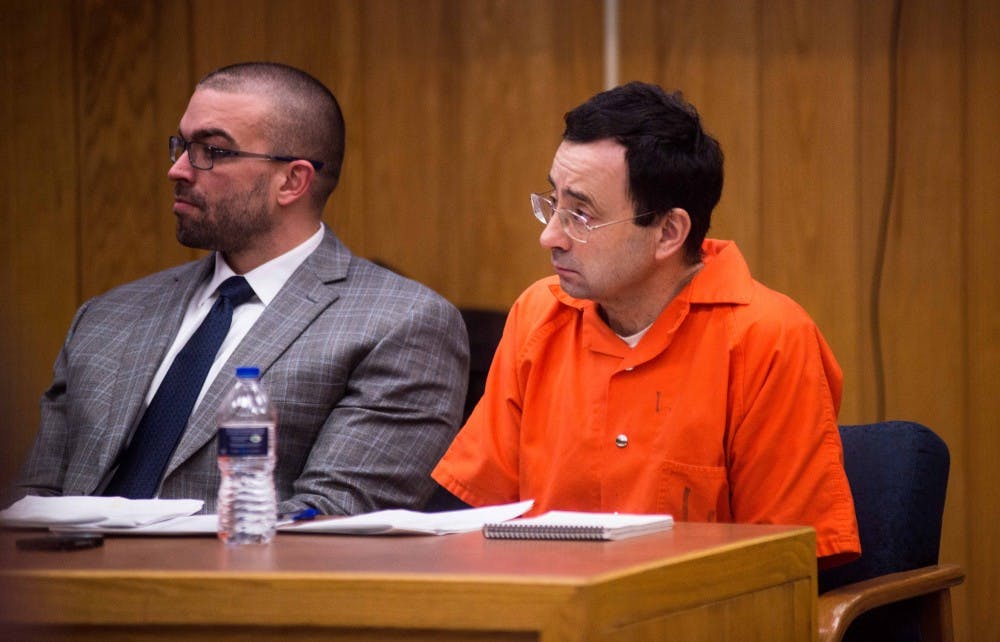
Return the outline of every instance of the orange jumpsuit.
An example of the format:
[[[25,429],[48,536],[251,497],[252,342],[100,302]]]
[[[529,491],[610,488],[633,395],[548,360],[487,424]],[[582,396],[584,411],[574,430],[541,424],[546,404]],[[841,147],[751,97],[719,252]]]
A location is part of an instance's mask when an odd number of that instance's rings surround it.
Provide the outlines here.
[[[817,530],[817,553],[825,566],[856,558],[860,549],[852,497],[843,466],[837,422],[843,375],[829,347],[806,312],[789,298],[754,281],[735,243],[708,239],[704,246],[704,267],[670,303],[634,349],[630,349],[599,317],[595,303],[572,298],[562,291],[555,276],[531,285],[513,305],[480,402],[432,474],[441,485],[473,506],[534,499],[533,515],[552,509],[612,512],[669,513],[679,520],[810,525]]]

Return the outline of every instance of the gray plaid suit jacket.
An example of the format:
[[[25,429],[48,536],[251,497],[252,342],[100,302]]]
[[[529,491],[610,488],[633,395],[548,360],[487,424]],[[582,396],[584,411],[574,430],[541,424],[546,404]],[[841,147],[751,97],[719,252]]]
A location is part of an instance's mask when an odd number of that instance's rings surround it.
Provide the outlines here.
[[[290,278],[228,360],[193,413],[166,470],[159,497],[204,499],[206,512],[214,512],[219,478],[216,459],[215,412],[239,365],[257,365],[278,412],[276,485],[281,512],[313,507],[326,514],[351,514],[389,507],[420,508],[434,487],[429,473],[458,430],[467,385],[468,339],[459,311],[428,288],[352,255],[328,227],[321,245]],[[113,289],[80,306],[55,365],[52,385],[42,396],[40,429],[17,482],[15,495],[36,494],[88,495],[101,492],[144,409],[144,397],[198,284],[212,275],[213,255]]]

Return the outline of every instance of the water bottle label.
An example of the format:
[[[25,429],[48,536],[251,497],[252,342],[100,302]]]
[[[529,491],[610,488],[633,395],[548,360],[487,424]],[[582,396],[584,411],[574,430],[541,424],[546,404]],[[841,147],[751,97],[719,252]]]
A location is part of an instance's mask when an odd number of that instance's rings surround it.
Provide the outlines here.
[[[218,428],[218,455],[235,457],[250,456],[268,456],[268,426],[228,426]]]

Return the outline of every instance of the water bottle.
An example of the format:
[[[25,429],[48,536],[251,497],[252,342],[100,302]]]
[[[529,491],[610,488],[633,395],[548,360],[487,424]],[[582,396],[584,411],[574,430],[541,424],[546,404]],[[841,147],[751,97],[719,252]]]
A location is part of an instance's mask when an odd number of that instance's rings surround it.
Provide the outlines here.
[[[218,499],[218,537],[228,544],[266,544],[274,537],[277,517],[274,478],[276,435],[276,413],[259,381],[259,369],[255,367],[239,367],[236,371],[237,379],[226,395],[218,411],[217,424],[218,463],[221,475]]]

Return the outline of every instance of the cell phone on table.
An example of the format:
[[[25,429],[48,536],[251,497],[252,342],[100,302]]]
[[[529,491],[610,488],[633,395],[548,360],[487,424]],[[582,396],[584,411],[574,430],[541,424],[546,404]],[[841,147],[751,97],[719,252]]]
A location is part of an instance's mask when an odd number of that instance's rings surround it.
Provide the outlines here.
[[[103,545],[104,539],[102,535],[94,533],[54,533],[45,535],[21,538],[16,540],[16,547],[21,550],[50,551],[67,551],[80,550],[99,547]]]

